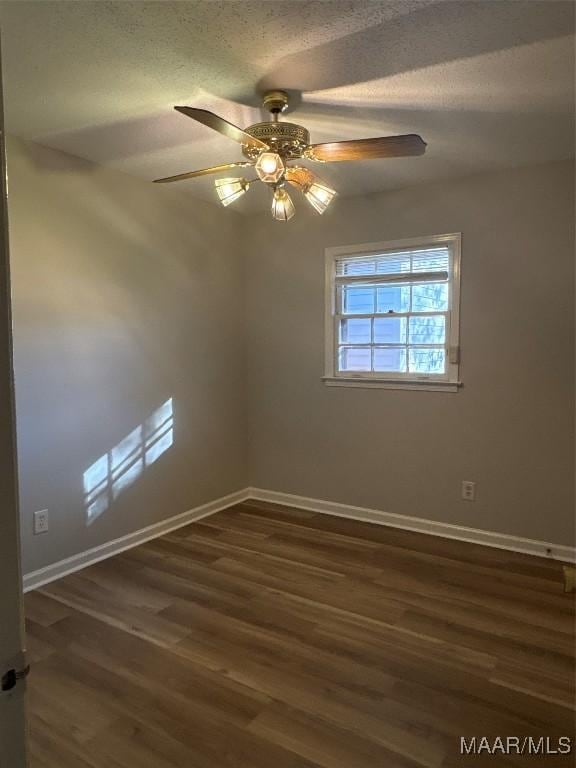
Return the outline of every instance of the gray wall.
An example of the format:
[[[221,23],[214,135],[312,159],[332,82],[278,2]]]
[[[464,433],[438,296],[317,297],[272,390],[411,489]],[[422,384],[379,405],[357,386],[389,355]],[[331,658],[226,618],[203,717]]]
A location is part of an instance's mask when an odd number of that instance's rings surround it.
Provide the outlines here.
[[[553,164],[419,187],[368,198],[339,199],[322,218],[306,210],[286,225],[275,223],[262,214],[244,222],[247,257],[247,336],[251,479],[254,486],[565,544],[574,544],[574,300],[573,165]],[[463,232],[461,317],[462,391],[451,393],[329,388],[323,384],[324,247],[459,231]],[[477,502],[460,501],[461,479],[477,481]]]
[[[242,341],[242,259],[237,246],[238,215],[144,182],[29,143],[11,139],[8,149],[16,388],[24,572],[74,554],[246,486],[244,384]],[[108,508],[92,516],[86,514],[83,483],[86,471],[98,461],[117,463],[131,446],[121,442],[143,423],[151,431],[150,415],[171,397],[174,407],[173,445],[143,469],[135,453],[118,469],[130,471],[109,499]],[[49,508],[50,532],[32,536],[32,511]]]
[[[27,142],[9,141],[10,218],[14,305],[16,386],[24,569],[26,573],[249,485],[566,544],[573,543],[574,270],[572,165],[556,164],[419,187],[368,198],[339,199],[323,218],[303,208],[287,226],[270,220],[267,210],[245,217]],[[463,232],[461,340],[463,390],[455,393],[327,388],[323,383],[324,247],[447,232]],[[88,515],[83,483],[88,469],[103,461],[113,465],[140,424],[150,428],[150,415],[171,397],[174,411],[173,445],[124,483],[105,482],[108,507]],[[50,510],[50,533],[32,536],[32,511],[45,508]],[[477,480],[477,502],[468,504],[459,498],[461,479]]]

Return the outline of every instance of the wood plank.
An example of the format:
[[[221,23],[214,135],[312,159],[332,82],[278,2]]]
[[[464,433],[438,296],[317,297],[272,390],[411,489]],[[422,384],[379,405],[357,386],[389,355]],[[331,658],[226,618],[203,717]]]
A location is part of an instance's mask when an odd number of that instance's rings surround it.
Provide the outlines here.
[[[574,736],[574,596],[563,592],[561,563],[270,504],[248,502],[217,514],[28,594],[28,640],[33,669],[30,679],[31,768],[383,768],[453,768],[464,764],[459,753],[460,736]],[[526,758],[498,755],[497,765],[522,767]],[[538,765],[557,765],[559,758],[538,757]],[[478,755],[475,765],[495,764]]]

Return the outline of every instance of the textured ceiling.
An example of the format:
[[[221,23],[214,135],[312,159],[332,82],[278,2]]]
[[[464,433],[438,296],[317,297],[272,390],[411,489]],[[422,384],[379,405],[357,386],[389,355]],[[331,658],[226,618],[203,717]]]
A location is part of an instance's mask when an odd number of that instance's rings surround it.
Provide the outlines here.
[[[322,1],[130,2],[41,1],[0,3],[0,22],[2,26],[7,130],[17,135],[149,179],[241,158],[238,145],[172,110],[175,103],[212,109],[241,127],[263,119],[257,94],[269,86],[293,90],[294,107],[288,119],[307,125],[315,142],[417,132],[429,143],[423,158],[368,161],[324,165],[321,174],[343,194],[362,194],[493,169],[566,158],[572,155],[574,136],[574,4],[552,0],[450,0]],[[213,178],[181,182],[180,191],[214,200]],[[265,204],[267,190],[255,187],[237,205],[243,211]]]

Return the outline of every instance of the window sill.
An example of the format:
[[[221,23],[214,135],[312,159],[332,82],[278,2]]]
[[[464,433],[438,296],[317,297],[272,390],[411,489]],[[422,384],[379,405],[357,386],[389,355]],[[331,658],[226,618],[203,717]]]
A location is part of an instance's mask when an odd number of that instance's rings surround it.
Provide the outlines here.
[[[420,380],[375,379],[358,377],[324,376],[322,379],[326,386],[337,387],[368,388],[388,389],[422,391],[449,392],[457,392],[463,383],[459,382]]]

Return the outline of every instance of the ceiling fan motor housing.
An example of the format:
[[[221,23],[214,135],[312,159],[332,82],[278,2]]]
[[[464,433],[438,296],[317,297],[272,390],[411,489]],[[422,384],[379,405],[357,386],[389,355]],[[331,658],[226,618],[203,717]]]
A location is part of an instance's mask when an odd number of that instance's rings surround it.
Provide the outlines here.
[[[246,133],[264,142],[269,146],[271,151],[275,152],[285,159],[291,159],[300,158],[307,147],[310,139],[308,130],[302,126],[287,122],[261,122],[244,129]],[[261,149],[243,145],[242,150],[244,155],[252,160],[256,159],[260,153]]]

